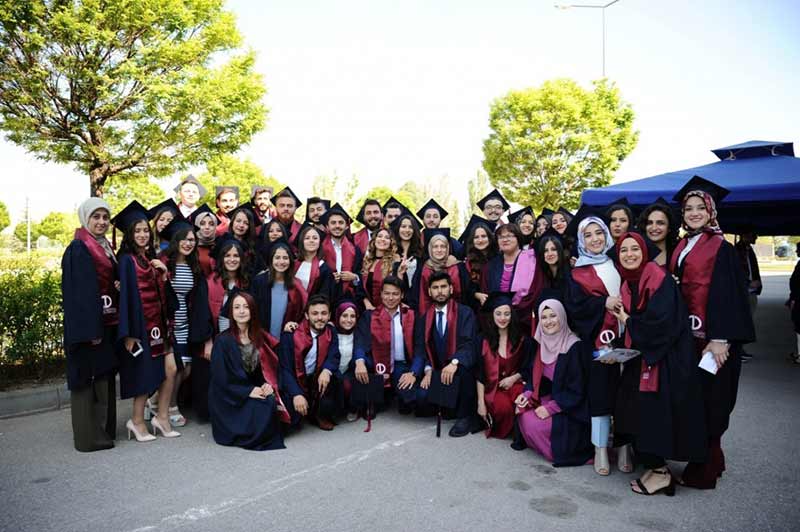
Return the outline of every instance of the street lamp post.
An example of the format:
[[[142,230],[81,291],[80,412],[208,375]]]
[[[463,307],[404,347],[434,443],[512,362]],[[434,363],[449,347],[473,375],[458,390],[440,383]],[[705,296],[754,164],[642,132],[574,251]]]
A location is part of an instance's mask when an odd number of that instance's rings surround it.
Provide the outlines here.
[[[614,0],[602,5],[571,4],[554,4],[556,8],[564,10],[575,8],[600,9],[602,16],[602,75],[605,79],[606,61],[605,53],[606,45],[606,31],[605,10],[620,0]]]

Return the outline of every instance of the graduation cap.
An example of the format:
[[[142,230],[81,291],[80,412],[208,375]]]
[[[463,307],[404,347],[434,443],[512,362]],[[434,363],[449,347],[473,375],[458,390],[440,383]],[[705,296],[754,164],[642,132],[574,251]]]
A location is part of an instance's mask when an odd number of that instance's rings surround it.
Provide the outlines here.
[[[154,219],[158,213],[166,210],[172,213],[174,218],[183,218],[183,216],[174,200],[170,198],[165,200],[153,207],[146,211],[150,220]]]
[[[444,220],[449,214],[441,205],[432,198],[431,198],[418,210],[416,214],[419,219],[424,219],[425,212],[430,209],[434,209],[438,211],[440,216],[440,220]]]
[[[551,237],[555,238],[559,240],[563,247],[563,235],[559,234],[556,230],[551,227],[547,227],[549,228],[539,237],[539,241],[543,240],[546,237]]]
[[[491,312],[500,306],[507,305],[511,306],[513,298],[515,294],[514,292],[493,291],[489,295],[484,307],[487,310]]]
[[[234,209],[227,214],[228,218],[232,221],[238,212],[245,212],[249,213],[251,220],[256,220],[256,214],[255,209],[252,203],[248,201],[248,202],[239,205]]]
[[[239,198],[239,186],[215,186],[215,196],[218,200],[222,193],[229,192],[233,192],[238,200]]]
[[[431,241],[429,240],[437,235],[442,235],[447,239],[449,244],[450,236],[450,228],[425,228],[423,231],[423,237],[426,244]]]
[[[568,220],[569,220],[575,216],[574,214],[562,206],[560,206],[557,210],[556,212],[560,213],[566,216]]]
[[[667,206],[669,208],[670,204],[663,196],[659,196],[653,203],[653,204]]]
[[[282,197],[283,193],[288,193],[290,197],[294,199],[295,203],[295,207],[298,208],[304,204],[301,202],[297,195],[292,191],[290,187],[286,186],[280,191],[276,194],[271,197],[271,202],[277,206],[277,201],[278,197]]]
[[[538,216],[551,216],[556,212],[551,209],[547,207],[545,207],[542,209],[542,213]]]
[[[701,191],[709,194],[714,200],[717,205],[731,192],[729,190],[699,176],[695,175],[674,195],[673,200],[683,205],[685,196],[689,193],[695,191]]]
[[[213,254],[215,259],[218,263],[223,259],[222,255],[222,250],[226,245],[231,244],[235,245],[238,249],[241,258],[244,258],[244,249],[242,244],[239,240],[229,233],[225,233],[219,237],[218,237],[214,245]]]
[[[185,229],[194,230],[193,226],[186,220],[183,218],[176,217],[161,231],[160,236],[167,240],[171,241],[176,234],[181,231]]]
[[[214,219],[217,225],[221,222],[213,211],[209,208],[207,204],[203,204],[203,205],[199,207],[193,212],[188,216],[188,220],[194,225],[199,216],[203,214],[210,214]]]
[[[251,194],[250,196],[253,200],[255,196],[263,192],[269,192],[271,198],[274,190],[273,187],[261,185],[251,185]]]
[[[184,179],[174,188],[174,192],[179,193],[181,188],[188,183],[195,184],[198,189],[199,197],[204,197],[207,193],[207,189],[199,182],[200,181],[191,174]]]
[[[441,434],[442,409],[455,409],[458,401],[458,395],[460,384],[460,375],[455,374],[450,385],[445,385],[441,383],[441,371],[436,370],[432,370],[431,379],[427,398],[428,402],[438,406],[437,411],[437,418],[436,433],[437,439]]]
[[[532,217],[534,217],[533,209],[529,206],[527,206],[513,213],[509,214],[509,222],[519,225],[519,222],[523,215],[528,214]]]
[[[150,219],[148,210],[143,207],[138,201],[133,200],[109,221],[114,225],[114,227],[124,232],[132,225],[139,221],[147,221]]]
[[[458,239],[459,243],[466,245],[466,241],[469,236],[475,228],[481,225],[485,226],[487,233],[492,234],[492,223],[485,219],[479,216],[473,214],[464,230]]]
[[[581,221],[586,218],[592,216],[596,216],[605,223],[604,213],[600,211],[597,207],[593,207],[583,204],[569,222],[564,234],[577,238],[578,228]]]
[[[323,213],[320,218],[320,224],[327,225],[330,216],[336,214],[342,216],[345,220],[346,224],[349,225],[352,223],[352,219],[342,206],[337,202]]]
[[[356,220],[363,225],[366,226],[366,222],[364,218],[365,212],[365,210],[367,206],[367,201],[375,201],[373,200],[368,199],[363,203],[358,213],[357,212]]]
[[[300,240],[301,235],[303,235],[306,228],[311,228],[317,232],[320,238],[320,244],[326,234],[321,230],[311,223],[306,221],[301,226],[293,240],[293,245],[299,249],[301,243]]]
[[[311,198],[307,198],[306,207],[306,221],[310,220],[309,215],[309,209],[310,205],[320,203],[324,205],[326,211],[331,208],[331,200],[317,197],[313,197]],[[320,218],[321,221],[321,215]]]
[[[395,205],[401,209],[401,213],[409,212],[408,208],[401,202],[392,196],[390,196],[387,200],[382,207],[382,212],[385,214],[387,208],[392,207]]]
[[[623,196],[613,201],[608,204],[609,207],[616,205],[622,205],[631,208],[631,205],[628,200],[627,197]]]
[[[399,240],[398,234],[402,220],[407,219],[411,220],[412,225],[416,228],[417,231],[421,231],[423,227],[419,220],[415,216],[409,212],[405,211],[398,217],[392,221],[390,225],[390,229],[395,233],[397,239]]]
[[[496,189],[492,190],[492,191],[477,202],[476,205],[483,211],[485,207],[486,202],[493,199],[499,200],[502,204],[504,212],[510,208],[510,205],[500,192]]]

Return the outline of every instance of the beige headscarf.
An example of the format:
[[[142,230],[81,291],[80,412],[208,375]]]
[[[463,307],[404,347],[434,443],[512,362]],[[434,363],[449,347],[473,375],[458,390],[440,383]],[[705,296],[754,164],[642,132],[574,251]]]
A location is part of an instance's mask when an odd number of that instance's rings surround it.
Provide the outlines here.
[[[444,269],[457,263],[458,261],[454,256],[450,254],[450,242],[448,238],[441,234],[434,234],[427,243],[428,257],[426,263],[433,271],[439,271]],[[445,259],[441,260],[434,259],[432,252],[432,244],[437,241],[442,240],[448,247],[448,255]]]
[[[92,214],[99,209],[105,209],[111,217],[111,209],[109,205],[104,199],[97,197],[91,197],[87,199],[79,206],[77,214],[82,227],[88,231],[88,221]],[[93,235],[97,241],[104,249],[110,258],[114,259],[114,254],[110,244],[104,236],[97,236]]]

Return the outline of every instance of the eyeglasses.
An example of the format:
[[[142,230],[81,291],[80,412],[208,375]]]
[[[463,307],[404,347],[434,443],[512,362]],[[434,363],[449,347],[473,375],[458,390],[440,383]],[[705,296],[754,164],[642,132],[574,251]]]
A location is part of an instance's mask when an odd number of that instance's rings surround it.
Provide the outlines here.
[[[512,234],[504,234],[499,236],[498,235],[498,240],[509,240],[516,239],[516,236]]]

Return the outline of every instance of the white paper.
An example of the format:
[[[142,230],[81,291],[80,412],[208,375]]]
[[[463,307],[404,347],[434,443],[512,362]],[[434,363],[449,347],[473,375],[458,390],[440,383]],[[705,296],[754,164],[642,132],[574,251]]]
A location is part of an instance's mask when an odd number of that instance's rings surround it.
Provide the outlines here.
[[[640,351],[632,349],[623,349],[619,348],[617,349],[607,350],[601,355],[594,359],[597,361],[612,361],[620,363],[626,362],[636,357],[641,355]]]
[[[702,369],[714,375],[717,375],[718,367],[713,355],[710,351],[706,351],[703,355],[698,366]]]

